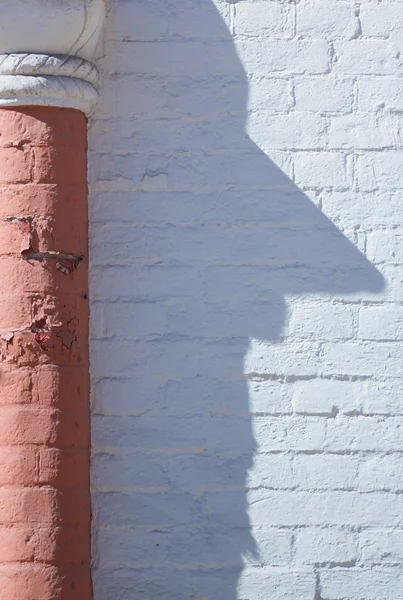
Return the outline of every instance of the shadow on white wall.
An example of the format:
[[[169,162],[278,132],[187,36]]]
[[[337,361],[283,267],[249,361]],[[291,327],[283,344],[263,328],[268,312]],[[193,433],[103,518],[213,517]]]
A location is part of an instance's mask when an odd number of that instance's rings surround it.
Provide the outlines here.
[[[264,516],[248,509],[248,488],[264,488],[277,466],[273,458],[285,445],[289,420],[299,419],[301,439],[294,442],[300,447],[316,444],[307,416],[292,416],[286,382],[315,377],[321,372],[320,346],[313,340],[294,343],[284,336],[288,320],[285,298],[310,294],[341,297],[362,292],[377,293],[383,289],[383,277],[291,179],[294,152],[288,150],[287,133],[275,149],[262,151],[245,133],[248,116],[248,80],[224,20],[232,7],[221,3],[222,16],[212,2],[118,0],[111,18],[105,56],[100,62],[103,78],[100,111],[91,128],[93,341],[92,345],[94,478],[95,600],[159,600],[206,599],[233,600],[246,597],[239,579],[244,565],[283,564],[289,553],[289,531],[275,528],[268,508]],[[279,116],[263,107],[258,112],[263,120],[259,130],[270,148],[271,126]],[[265,584],[270,598],[293,598],[293,587],[278,589],[275,579]],[[319,167],[316,173],[317,189],[338,186],[326,178],[332,175]],[[277,486],[270,482],[267,496]]]

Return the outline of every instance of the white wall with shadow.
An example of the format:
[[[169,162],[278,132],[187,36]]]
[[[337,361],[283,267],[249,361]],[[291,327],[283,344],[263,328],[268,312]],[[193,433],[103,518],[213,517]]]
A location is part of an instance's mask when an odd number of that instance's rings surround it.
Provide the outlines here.
[[[90,131],[92,302],[94,581],[96,600],[196,600],[318,599],[312,564],[293,564],[295,529],[318,523],[309,515],[329,513],[326,496],[297,491],[304,484],[293,463],[301,455],[322,454],[326,448],[325,416],[334,418],[334,408],[324,391],[315,415],[294,406],[295,392],[321,381],[347,382],[352,380],[333,356],[352,335],[355,305],[347,300],[378,296],[384,286],[383,277],[358,248],[360,238],[356,231],[341,232],[321,211],[321,192],[332,189],[348,192],[353,183],[345,153],[326,152],[326,118],[296,112],[289,87],[294,71],[285,64],[281,72],[246,73],[243,61],[253,61],[242,42],[236,49],[231,32],[234,4],[210,2],[118,0],[110,17],[104,55],[99,64],[102,76],[101,104]]]

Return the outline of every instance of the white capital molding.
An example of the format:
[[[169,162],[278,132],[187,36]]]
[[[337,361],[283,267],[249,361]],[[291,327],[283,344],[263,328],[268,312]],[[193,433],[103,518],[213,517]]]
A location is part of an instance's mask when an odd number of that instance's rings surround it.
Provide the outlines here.
[[[98,100],[97,83],[97,71],[91,63],[97,52],[102,35],[106,12],[105,0],[0,0],[0,107],[27,106],[37,105],[75,108],[90,116]]]
[[[47,106],[73,108],[81,111],[90,116],[98,101],[98,93],[96,89],[97,79],[97,73],[95,67],[86,60],[70,56],[57,55],[30,54],[6,54],[0,55],[0,107],[31,106]]]

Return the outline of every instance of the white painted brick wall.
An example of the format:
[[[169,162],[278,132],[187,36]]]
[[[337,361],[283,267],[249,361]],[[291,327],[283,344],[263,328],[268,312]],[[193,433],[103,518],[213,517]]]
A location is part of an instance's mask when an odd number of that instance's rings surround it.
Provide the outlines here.
[[[403,255],[402,48],[403,3],[393,0],[114,0],[100,67],[102,77],[101,102],[90,128],[93,428],[94,600],[387,600],[403,597],[403,460]]]

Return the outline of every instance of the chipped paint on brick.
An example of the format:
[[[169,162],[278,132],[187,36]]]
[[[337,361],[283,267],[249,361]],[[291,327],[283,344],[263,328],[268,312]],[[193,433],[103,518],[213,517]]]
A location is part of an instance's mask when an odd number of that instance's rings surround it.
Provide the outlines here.
[[[86,255],[88,241],[86,157],[86,119],[80,111],[38,108],[0,110],[0,279],[2,286],[0,297],[0,436],[2,441],[0,451],[0,596],[20,600],[77,596],[83,600],[91,600],[90,549],[89,443],[90,437],[89,398],[88,303],[82,302],[82,293],[88,294],[87,262],[82,257]]]
[[[37,343],[45,350],[49,342],[51,337],[51,332],[47,325],[46,319],[42,319],[37,321],[31,326],[31,330],[34,334],[34,338]]]
[[[70,275],[78,268],[80,263],[82,259],[81,257],[75,257],[71,258],[61,258],[57,261],[56,265],[56,269],[60,271],[66,275]]]

